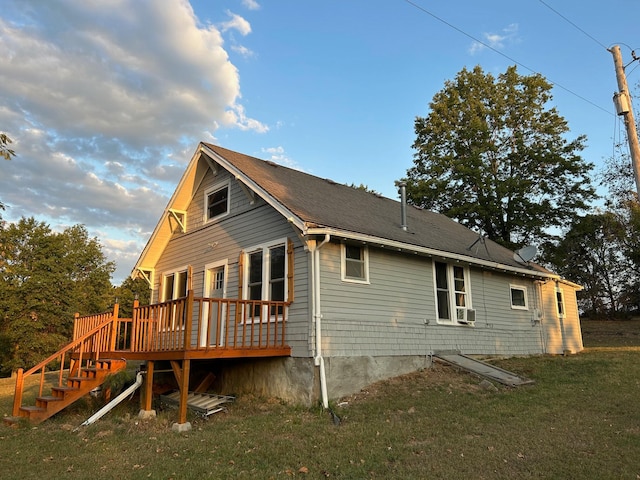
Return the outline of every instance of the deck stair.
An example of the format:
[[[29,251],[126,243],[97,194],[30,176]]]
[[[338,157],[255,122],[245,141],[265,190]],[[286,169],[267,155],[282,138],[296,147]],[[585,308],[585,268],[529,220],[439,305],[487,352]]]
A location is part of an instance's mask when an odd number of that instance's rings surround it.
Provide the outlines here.
[[[67,378],[65,386],[53,386],[49,395],[37,396],[35,400],[35,405],[20,406],[16,417],[5,417],[5,423],[10,424],[14,423],[22,418],[26,418],[32,423],[37,424],[51,417],[104,383],[108,376],[125,369],[127,364],[124,359],[100,359],[92,362],[89,367],[79,369],[75,375]]]

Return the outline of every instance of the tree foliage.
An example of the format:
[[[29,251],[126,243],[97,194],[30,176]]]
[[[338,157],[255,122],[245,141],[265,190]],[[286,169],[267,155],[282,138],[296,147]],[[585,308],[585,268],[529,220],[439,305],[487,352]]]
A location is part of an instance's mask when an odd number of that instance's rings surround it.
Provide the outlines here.
[[[11,149],[7,146],[13,141],[4,133],[0,132],[0,157],[1,157],[9,161],[15,154],[14,150]],[[0,200],[0,210],[5,210],[5,205]],[[0,214],[0,220],[2,220],[2,216]]]
[[[558,273],[582,285],[584,289],[579,295],[579,300],[582,311],[596,316],[609,315],[615,316],[624,309],[622,295],[634,273],[633,265],[625,254],[625,237],[627,233],[625,222],[611,211],[589,214],[575,220],[566,234],[555,246],[546,245],[547,258],[551,261]]]
[[[132,279],[131,277],[127,277],[120,286],[114,290],[115,297],[119,304],[119,316],[123,318],[131,318],[133,314],[133,304],[136,299],[139,301],[139,305],[146,305],[150,304],[150,300],[151,292],[150,287],[146,280],[140,278]]]
[[[0,344],[4,347],[0,351],[0,374],[7,374],[17,367],[30,367],[55,351],[69,340],[72,334],[74,313],[88,314],[104,311],[112,300],[111,275],[115,268],[113,262],[107,262],[97,239],[89,237],[85,228],[79,225],[68,228],[60,233],[53,232],[47,225],[32,218],[23,218],[18,223],[0,225]]]
[[[15,151],[9,148],[9,144],[13,141],[4,133],[0,132],[0,156],[9,161],[15,155]]]
[[[495,78],[477,66],[471,71],[464,69],[433,98],[428,116],[415,118],[414,166],[407,172],[407,194],[409,202],[422,207],[438,211],[506,246],[514,248],[549,236],[548,229],[567,224],[596,197],[588,175],[593,165],[584,161],[577,153],[584,149],[585,136],[580,136],[570,141],[565,138],[569,130],[567,123],[554,108],[545,108],[551,99],[551,85],[540,75],[520,76],[514,66]]]

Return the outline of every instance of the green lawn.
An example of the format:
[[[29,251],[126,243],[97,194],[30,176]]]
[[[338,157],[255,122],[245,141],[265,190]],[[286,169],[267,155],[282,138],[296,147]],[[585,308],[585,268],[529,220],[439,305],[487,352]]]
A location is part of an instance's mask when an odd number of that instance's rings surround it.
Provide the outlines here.
[[[496,364],[535,380],[535,384],[526,387],[483,389],[478,378],[439,363],[431,369],[382,382],[343,400],[333,408],[343,421],[336,427],[326,411],[287,406],[273,400],[244,396],[208,420],[190,417],[194,430],[181,435],[170,430],[176,418],[176,411],[160,412],[157,420],[142,422],[137,419],[137,399],[119,407],[91,427],[74,430],[97,407],[88,400],[35,427],[23,424],[18,428],[0,427],[0,477],[10,479],[64,478],[69,479],[111,479],[290,478],[498,479],[529,478],[562,479],[640,479],[640,335],[640,322],[602,325],[584,322],[586,352],[571,356],[547,356],[505,359]],[[0,380],[0,412],[10,412],[12,390],[8,380]]]

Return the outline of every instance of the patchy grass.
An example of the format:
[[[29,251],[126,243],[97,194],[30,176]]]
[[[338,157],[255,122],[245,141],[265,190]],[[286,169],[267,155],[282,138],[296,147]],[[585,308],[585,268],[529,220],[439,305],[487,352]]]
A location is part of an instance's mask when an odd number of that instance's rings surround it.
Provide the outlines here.
[[[252,478],[331,478],[352,479],[385,478],[424,479],[598,478],[607,479],[637,479],[640,475],[640,409],[636,406],[640,388],[640,348],[638,344],[612,348],[595,348],[574,356],[543,356],[495,361],[502,367],[536,380],[534,385],[512,388],[496,385],[495,389],[482,389],[479,378],[438,362],[430,369],[378,383],[335,404],[334,409],[343,421],[336,427],[327,413],[318,408],[307,409],[288,406],[274,400],[242,396],[224,412],[205,420],[191,416],[192,431],[182,434],[170,431],[176,410],[162,411],[155,420],[142,422],[137,419],[137,399],[120,406],[91,427],[74,430],[96,407],[89,402],[75,406],[36,427],[24,425],[18,428],[0,427],[0,469],[3,478],[131,479]],[[10,412],[12,388],[0,379],[0,412]]]
[[[583,343],[586,348],[593,347],[613,347],[640,346],[640,317],[632,317],[634,318],[623,320],[597,320],[581,319],[581,327],[583,335]]]

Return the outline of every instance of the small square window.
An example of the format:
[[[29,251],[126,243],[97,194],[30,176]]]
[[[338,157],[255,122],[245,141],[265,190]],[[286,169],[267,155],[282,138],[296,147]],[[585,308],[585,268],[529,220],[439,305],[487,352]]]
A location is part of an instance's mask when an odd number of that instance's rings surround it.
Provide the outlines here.
[[[227,184],[222,186],[218,186],[208,190],[205,193],[205,221],[210,221],[225,215],[229,213],[229,185]]]
[[[523,286],[510,285],[511,304],[511,308],[516,309],[528,310],[527,297],[527,288]]]
[[[342,269],[342,281],[348,281],[365,283],[369,283],[368,270],[368,251],[366,247],[353,245],[342,245],[342,259],[341,263]]]

